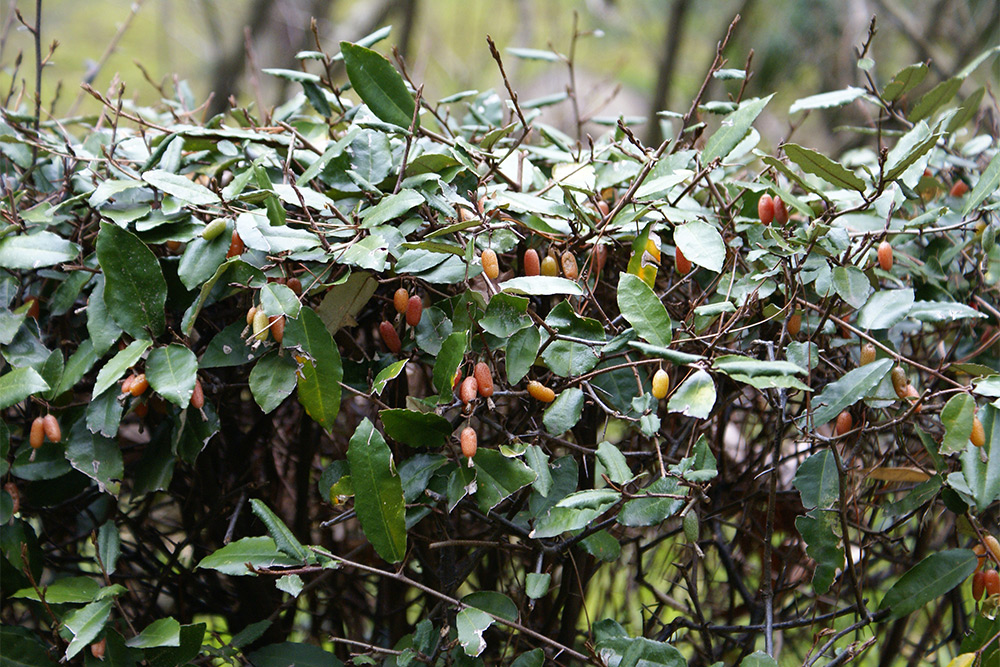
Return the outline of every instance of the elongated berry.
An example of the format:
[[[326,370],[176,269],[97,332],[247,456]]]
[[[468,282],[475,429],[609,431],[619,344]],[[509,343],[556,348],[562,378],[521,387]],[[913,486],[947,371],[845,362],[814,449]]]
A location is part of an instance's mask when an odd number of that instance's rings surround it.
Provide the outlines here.
[[[992,597],[992,596],[1000,594],[1000,573],[994,569],[993,569],[983,571],[984,577],[984,582],[985,594]]]
[[[983,540],[983,542],[987,549],[991,554],[995,563],[1000,563],[1000,542],[998,542],[997,538],[992,535],[986,535]]]
[[[547,255],[541,262],[541,268],[540,266],[541,275],[550,277],[558,275],[558,265],[555,258]]]
[[[121,386],[121,395],[130,394],[131,387],[133,384],[136,376],[134,374],[130,374],[122,381]]]
[[[408,291],[405,288],[401,287],[395,291],[393,298],[393,305],[396,312],[401,314],[406,312],[408,307],[409,297]]]
[[[481,263],[485,274],[489,279],[494,280],[499,276],[499,271],[498,258],[496,252],[491,249],[484,249],[481,255]]]
[[[563,274],[568,280],[576,280],[579,274],[579,271],[577,261],[575,257],[571,252],[567,250],[560,256]]]
[[[770,225],[775,216],[775,204],[773,199],[770,194],[764,193],[758,201],[758,215],[761,222],[766,225]]]
[[[280,344],[283,339],[283,335],[285,328],[286,321],[284,315],[277,316],[273,316],[269,317],[269,324],[270,331],[276,342]]]
[[[379,326],[380,335],[384,343],[391,353],[398,354],[401,350],[401,341],[396,331],[391,322],[387,321],[383,321]]]
[[[135,376],[135,378],[130,388],[130,394],[134,397],[141,396],[149,388],[149,383],[144,372]]]
[[[55,416],[51,414],[46,414],[43,420],[45,436],[52,442],[61,442],[61,428]]]
[[[982,599],[985,589],[985,572],[981,571],[978,571],[973,574],[972,583],[972,595],[974,600],[978,601]]]
[[[204,240],[210,241],[221,235],[226,228],[226,220],[223,218],[216,218],[202,229],[201,235]]]
[[[791,337],[797,336],[801,328],[802,317],[800,312],[794,312],[788,320],[786,327],[789,334]]]
[[[986,548],[984,544],[980,543],[973,546],[973,552],[977,557],[977,565],[976,572],[982,569],[986,562]]]
[[[678,247],[675,254],[675,266],[679,274],[684,275],[690,272],[692,265],[690,261],[686,258],[680,248]]]
[[[423,303],[419,296],[414,295],[409,298],[405,318],[408,325],[415,328],[419,323],[422,317]]]
[[[527,390],[530,396],[541,402],[550,403],[555,400],[555,392],[550,388],[537,381],[532,380],[528,382]]]
[[[919,399],[920,395],[918,391],[912,384],[908,384],[905,390],[905,394],[904,398],[908,400],[912,399],[912,403]],[[923,408],[922,404],[916,403],[915,407],[914,412],[919,414]]]
[[[957,198],[964,196],[969,190],[969,186],[965,182],[961,180],[957,180],[953,185],[950,191],[950,196]]]
[[[879,266],[885,271],[890,271],[893,265],[893,250],[891,244],[887,241],[882,241],[879,245],[877,251],[877,255]]]
[[[876,355],[876,348],[871,342],[863,344],[860,355],[860,365],[864,366],[875,361]]]
[[[652,380],[652,387],[651,392],[655,399],[662,399],[667,395],[669,388],[669,376],[665,370],[661,368],[654,373]]]
[[[462,402],[467,405],[471,403],[475,399],[479,392],[477,379],[473,376],[467,376],[462,382],[459,389],[459,397]]]
[[[96,659],[103,661],[106,653],[106,638],[101,638],[100,640],[91,644],[90,649],[92,656]]]
[[[29,304],[28,308],[26,313],[27,317],[38,320],[40,315],[40,302],[38,297],[32,296],[25,299],[24,303]]]
[[[460,437],[461,449],[462,453],[465,457],[470,459],[474,457],[477,451],[478,441],[476,430],[471,427],[465,427],[462,431]]]
[[[256,314],[259,309],[255,306],[251,306],[246,315],[246,322],[248,325],[252,325]]]
[[[43,445],[45,436],[45,426],[43,417],[39,416],[34,419],[31,425],[29,439],[29,443],[32,448],[37,449]]]
[[[474,369],[474,376],[477,382],[478,394],[483,397],[489,397],[493,395],[494,391],[494,385],[491,372],[489,366],[484,362],[478,362]]]
[[[788,222],[789,215],[787,207],[784,201],[779,197],[775,197],[773,201],[774,207],[774,216],[773,220],[779,225],[783,225]]]
[[[238,232],[234,230],[232,237],[230,246],[226,256],[227,259],[233,257],[242,255],[245,250],[245,245]]]
[[[982,448],[985,444],[985,431],[982,423],[977,416],[973,416],[972,428],[970,436],[970,440],[974,446]]]
[[[285,283],[296,295],[301,295],[302,291],[302,284],[300,279],[296,277],[289,277]]]
[[[843,410],[838,416],[836,420],[836,425],[835,429],[836,435],[840,436],[843,435],[851,430],[853,426],[853,419],[851,413],[847,410]]]
[[[592,252],[592,274],[596,276],[600,274],[606,262],[607,254],[607,247],[604,245],[597,245]]]
[[[523,259],[523,268],[525,276],[536,276],[540,275],[540,263],[537,251],[529,248],[529,249],[525,251]]]
[[[265,312],[261,309],[258,309],[255,314],[253,319],[252,326],[253,336],[255,340],[262,341],[267,339],[268,335],[268,329],[269,319]]]
[[[10,513],[12,515],[17,515],[20,510],[20,494],[19,489],[13,481],[5,483],[3,488],[11,498],[12,503]]]
[[[891,379],[893,388],[898,398],[903,399],[906,397],[906,389],[909,383],[906,373],[901,366],[895,366],[891,372]]]
[[[194,408],[200,410],[204,405],[205,400],[203,388],[200,380],[196,379],[190,400],[190,405]]]

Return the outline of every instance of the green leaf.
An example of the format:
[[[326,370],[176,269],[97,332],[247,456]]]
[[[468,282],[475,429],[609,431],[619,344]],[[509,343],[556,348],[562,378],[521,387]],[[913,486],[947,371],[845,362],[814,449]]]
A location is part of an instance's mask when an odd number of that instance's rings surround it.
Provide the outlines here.
[[[526,315],[529,299],[502,293],[491,296],[485,315],[479,320],[479,324],[484,331],[499,338],[509,338],[517,332],[531,325],[531,319]]]
[[[1000,498],[1000,410],[993,404],[988,404],[979,410],[979,416],[984,428],[986,443],[983,448],[967,447],[960,457],[962,464],[962,474],[979,510],[983,511]],[[984,452],[986,457],[983,461]]]
[[[539,599],[545,596],[549,589],[551,578],[551,574],[547,573],[527,573],[526,580],[525,594],[531,599]]]
[[[844,570],[844,553],[839,534],[840,529],[839,518],[836,510],[814,510],[803,516],[796,517],[795,526],[807,545],[805,553],[816,561],[816,567],[813,574],[812,583],[814,591],[821,595],[827,592],[835,579],[837,570]]]
[[[0,377],[0,409],[7,408],[22,401],[31,395],[49,390],[49,385],[36,370],[28,367],[14,369]]]
[[[116,570],[117,561],[121,554],[121,545],[120,536],[117,528],[112,520],[108,520],[98,529],[98,554],[100,557],[100,561],[105,571],[109,574],[113,574]]]
[[[536,445],[529,445],[525,451],[525,460],[530,469],[536,474],[536,478],[532,483],[533,488],[543,497],[547,497],[553,485],[553,480],[549,465],[549,457],[542,448]]]
[[[272,352],[258,360],[249,376],[249,384],[251,392],[255,400],[265,414],[270,413],[282,403],[295,389],[298,379],[296,363],[286,355],[281,355],[276,352]]]
[[[408,128],[413,120],[415,103],[402,78],[387,59],[376,52],[362,46],[344,41],[340,44],[348,76],[352,86],[360,98],[379,119],[402,128]],[[420,127],[418,116],[416,127]]]
[[[291,642],[283,642],[266,646],[248,655],[250,662],[257,667],[288,667],[292,664],[296,667],[343,667],[343,663],[332,654],[315,645]]]
[[[642,280],[636,276],[624,272],[620,274],[617,293],[617,300],[621,314],[632,326],[640,337],[652,344],[665,347],[669,346],[672,336],[671,328],[672,324],[663,304],[650,287]]]
[[[964,304],[953,302],[929,301],[916,301],[908,313],[908,317],[924,322],[949,322],[964,319],[975,319],[986,318],[985,314]]]
[[[386,409],[379,412],[380,417],[387,435],[394,440],[415,447],[439,448],[446,444],[454,429],[449,421],[445,418],[432,412],[424,413],[403,409]]]
[[[858,313],[858,327],[873,330],[888,329],[906,317],[914,303],[914,291],[910,288],[893,290],[882,290],[876,291]]]
[[[144,654],[149,667],[175,667],[188,664],[196,658],[201,651],[206,627],[205,623],[183,625],[180,629],[180,647],[154,647],[145,650]]]
[[[941,82],[922,96],[912,108],[908,117],[909,121],[915,123],[931,115],[939,108],[950,101],[958,92],[963,82],[964,77],[956,76]]]
[[[304,563],[311,560],[311,555],[295,537],[284,522],[276,515],[259,499],[251,499],[252,511],[265,525],[269,534],[273,539],[278,549],[289,557]]]
[[[261,306],[268,316],[286,315],[290,318],[297,318],[300,312],[301,305],[294,291],[282,283],[269,283],[262,286],[259,293]]]
[[[525,294],[535,296],[562,295],[579,296],[584,294],[582,288],[576,283],[565,278],[548,276],[522,276],[509,279],[499,284],[499,289],[504,292],[516,294]]]
[[[724,119],[721,126],[707,141],[702,156],[702,163],[707,164],[717,158],[725,158],[745,137],[753,123],[773,96],[773,94],[763,98],[756,98],[742,102],[739,108]]]
[[[388,562],[395,563],[403,559],[406,549],[406,531],[402,485],[393,463],[392,455],[384,439],[368,419],[364,418],[351,438],[348,453],[352,481],[355,492],[355,509],[365,534],[379,555]]]
[[[845,89],[810,96],[796,100],[790,107],[788,113],[793,114],[799,111],[816,109],[833,108],[844,106],[864,96],[866,93],[865,89],[849,86]]]
[[[95,353],[92,340],[88,338],[81,343],[70,357],[57,384],[50,394],[53,399],[72,389],[97,362],[99,356]]]
[[[176,647],[180,646],[180,635],[181,627],[179,622],[173,618],[169,617],[156,620],[149,625],[140,633],[126,642],[126,646],[141,649],[165,646]]]
[[[74,637],[68,645],[64,656],[66,660],[71,659],[92,642],[103,629],[109,617],[113,603],[113,599],[104,599],[89,604],[81,609],[70,613],[63,620],[63,625]]]
[[[740,667],[778,667],[777,661],[772,657],[761,651],[757,651],[743,658],[740,664]]]
[[[482,590],[467,595],[460,599],[462,603],[482,610],[496,617],[509,621],[516,622],[519,616],[517,606],[508,596],[496,591]]]
[[[188,242],[177,269],[178,277],[188,290],[193,290],[212,277],[226,258],[232,237],[231,233],[232,225],[227,228],[227,233],[222,233],[209,241],[199,236]]]
[[[916,63],[906,67],[894,75],[891,81],[885,86],[882,96],[885,100],[891,102],[897,99],[917,86],[923,81],[927,74],[929,69],[927,63]]]
[[[811,456],[799,466],[793,481],[794,486],[798,489],[802,499],[803,506],[809,509],[817,508],[826,509],[833,507],[839,498],[840,490],[839,474],[837,468],[834,454],[828,450],[824,450]]]
[[[112,224],[102,222],[96,245],[98,261],[105,276],[104,300],[113,319],[135,339],[159,336],[165,330],[165,310],[167,286],[157,258],[149,248],[135,235]]]
[[[633,477],[632,473],[624,456],[618,448],[613,444],[607,441],[602,441],[598,446],[596,454],[598,461],[603,468],[603,471],[613,483],[621,485],[630,481]]]
[[[700,369],[690,375],[675,391],[668,403],[668,411],[681,413],[688,416],[700,419],[707,419],[711,412],[716,400],[716,391],[714,383],[710,374]]]
[[[536,360],[541,341],[541,335],[537,327],[530,326],[513,334],[507,342],[506,355],[506,370],[509,384],[518,384],[526,375]]]
[[[787,143],[782,145],[783,150],[790,160],[798,165],[803,171],[812,174],[837,187],[852,189],[863,193],[866,187],[864,181],[841,164],[817,152],[792,143]]]
[[[104,298],[105,284],[104,275],[97,275],[94,281],[94,286],[89,297],[87,307],[87,330],[93,343],[95,354],[102,356],[121,335],[122,330],[112,318]]]
[[[151,341],[142,339],[134,341],[123,350],[119,351],[116,355],[103,366],[96,379],[92,396],[95,399],[118,381],[130,367],[134,366],[151,345]]]
[[[298,399],[305,409],[308,415],[328,431],[332,428],[340,408],[341,396],[340,382],[343,378],[343,369],[340,355],[336,344],[320,318],[311,308],[303,307],[298,318],[287,321],[283,344],[287,348],[300,348],[307,356],[297,360],[300,364],[298,380]]]
[[[972,428],[975,404],[974,400],[969,394],[961,393],[954,396],[947,402],[941,412],[941,421],[946,430],[938,452],[943,456],[962,451],[969,445]]]
[[[183,345],[172,344],[167,346],[153,349],[148,356],[146,363],[146,374],[151,388],[167,400],[183,408],[188,406],[195,385],[198,362],[193,352]]]
[[[124,465],[121,449],[116,440],[88,431],[86,420],[80,419],[73,424],[66,444],[65,457],[72,467],[96,481],[100,491],[118,496],[124,474]]]
[[[231,576],[241,576],[253,574],[246,566],[247,562],[257,569],[265,569],[273,567],[289,567],[303,564],[301,560],[293,558],[278,550],[276,543],[271,537],[260,536],[244,538],[231,543],[217,550],[200,561],[197,568],[212,569]]]
[[[0,643],[3,647],[3,653],[4,667],[41,667],[47,665],[55,666],[57,664],[49,654],[46,645],[41,643],[34,633],[25,628],[9,625],[1,625],[0,630]]]
[[[990,195],[995,195],[1000,185],[1000,152],[994,155],[989,164],[980,176],[979,180],[969,195],[967,200],[962,210],[962,215],[967,216],[974,210]]]
[[[468,331],[455,331],[447,337],[442,344],[441,349],[434,363],[433,372],[433,383],[441,397],[450,397],[453,392],[452,382],[465,354],[468,336]]]
[[[820,393],[813,400],[813,427],[817,428],[835,418],[841,411],[862,399],[878,386],[893,365],[893,360],[884,358],[850,371],[837,380],[826,385]]]
[[[812,391],[809,387],[792,376],[798,374],[805,375],[807,370],[787,361],[762,361],[738,355],[725,355],[713,360],[713,370],[721,372],[737,381],[746,383],[759,389],[777,387],[789,388],[793,387],[805,391]]]
[[[934,147],[941,135],[932,133],[925,123],[921,121],[901,137],[897,143],[889,153],[883,167],[885,181],[891,181],[898,178],[921,157]]]
[[[503,500],[535,480],[536,475],[529,467],[519,460],[506,458],[498,451],[480,446],[474,459],[477,485],[476,501],[482,511],[487,512],[492,509]]]
[[[398,377],[403,370],[408,360],[404,359],[391,364],[382,369],[377,375],[373,381],[372,389],[373,393],[380,396],[388,382]]]
[[[57,579],[47,586],[41,586],[45,601],[50,604],[81,604],[93,602],[102,588],[97,581],[89,577],[68,577]],[[34,587],[28,587],[19,590],[9,596],[13,598],[38,601],[42,600]]]
[[[686,224],[676,227],[674,231],[674,239],[675,243],[692,263],[717,273],[721,272],[726,256],[726,247],[721,235],[715,227],[702,221],[693,221]]]
[[[369,228],[384,224],[392,220],[399,218],[414,208],[424,203],[424,197],[414,190],[404,190],[399,193],[385,196],[376,206],[364,210],[359,216],[362,221],[362,228]]]
[[[459,611],[456,615],[455,623],[459,642],[468,656],[475,657],[481,654],[486,649],[486,642],[482,634],[494,623],[493,618],[483,611],[471,607]]]
[[[879,605],[879,609],[891,609],[888,621],[905,617],[932,601],[944,595],[963,582],[973,573],[977,564],[977,556],[970,549],[952,549],[931,554],[907,572],[889,589]]]
[[[863,306],[867,300],[872,289],[867,277],[861,270],[853,266],[837,266],[833,270],[832,276],[834,288],[839,296],[847,303],[856,309]]]
[[[71,261],[80,253],[81,247],[52,232],[41,231],[32,234],[10,235],[0,239],[0,268],[15,270],[21,269],[32,270]]]
[[[142,179],[156,188],[192,206],[201,206],[221,203],[219,197],[210,190],[186,177],[163,170],[156,169],[143,173]]]
[[[582,390],[577,387],[571,387],[561,392],[555,400],[545,411],[543,415],[543,425],[548,432],[554,435],[559,436],[575,426],[581,417],[584,403],[584,395]]]

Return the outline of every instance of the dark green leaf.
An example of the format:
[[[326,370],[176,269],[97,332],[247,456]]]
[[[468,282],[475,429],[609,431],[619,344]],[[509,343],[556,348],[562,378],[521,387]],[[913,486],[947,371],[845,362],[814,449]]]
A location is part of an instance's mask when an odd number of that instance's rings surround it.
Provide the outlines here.
[[[94,480],[101,492],[108,492],[116,497],[119,493],[124,473],[124,467],[121,449],[116,440],[89,431],[84,420],[80,419],[75,422],[70,432],[66,446],[65,457],[73,467]]]
[[[964,77],[957,76],[941,82],[921,97],[913,107],[908,116],[909,121],[915,123],[931,115],[939,108],[951,100],[961,87]]]
[[[794,478],[793,483],[800,493],[804,507],[811,509],[815,508],[826,509],[833,507],[838,500],[840,491],[839,482],[839,477],[834,454],[828,450],[824,450],[811,456],[801,464]]]
[[[296,667],[343,667],[343,663],[332,654],[315,645],[301,643],[285,642],[264,647],[248,655],[254,667],[288,667],[292,664]]]
[[[391,453],[383,438],[366,417],[360,423],[350,441],[348,457],[355,494],[355,508],[363,530],[378,554],[387,562],[396,563],[403,559],[406,549],[406,532],[402,486],[394,465]]]
[[[637,276],[624,272],[620,274],[617,293],[617,301],[622,315],[632,326],[639,336],[651,344],[665,347],[669,346],[672,338],[671,321],[662,303],[650,287]]]
[[[806,172],[814,175],[837,187],[852,189],[863,193],[866,187],[864,181],[841,164],[817,152],[792,143],[785,143],[782,147],[789,159]]]
[[[556,436],[561,435],[575,426],[581,417],[584,403],[584,393],[579,387],[570,387],[559,393],[555,400],[545,411],[543,415],[543,423],[547,431]]]
[[[165,329],[165,308],[167,288],[158,260],[151,250],[135,235],[112,224],[102,222],[96,245],[99,264],[105,276],[104,300],[113,319],[128,333],[136,339],[160,335]]]
[[[884,358],[850,371],[837,380],[826,385],[820,393],[813,400],[813,427],[817,428],[835,418],[840,412],[862,399],[878,386],[894,364],[891,359]]]
[[[437,448],[445,445],[454,430],[450,422],[442,416],[432,413],[423,413],[411,410],[401,409],[386,409],[379,412],[386,434],[392,439],[414,447],[422,447]]]
[[[707,141],[702,156],[702,161],[705,165],[717,158],[725,158],[745,137],[753,123],[773,96],[773,94],[763,98],[756,98],[742,102],[740,108],[725,118],[721,126]]]
[[[258,360],[249,376],[249,386],[255,400],[265,414],[270,413],[282,403],[292,392],[295,388],[298,380],[296,363],[287,355],[281,355],[276,352],[272,352]]]
[[[337,346],[319,316],[311,308],[302,307],[299,318],[287,321],[283,344],[287,348],[301,348],[306,356],[296,360],[301,364],[298,379],[298,399],[310,416],[325,429],[330,430],[340,409],[341,393],[340,381],[343,377],[343,367]]]
[[[879,605],[879,609],[890,609],[889,621],[905,617],[932,601],[944,595],[966,580],[976,568],[978,558],[970,549],[952,549],[931,554],[907,572],[889,589]]]
[[[533,482],[536,474],[519,460],[506,458],[496,450],[480,447],[474,459],[477,485],[476,500],[481,510],[488,512],[503,500],[525,486]]]
[[[159,395],[182,408],[187,407],[195,385],[198,363],[193,351],[182,345],[172,344],[167,346],[155,348],[150,352],[146,362],[146,374],[150,385]]]
[[[260,570],[272,567],[286,567],[301,565],[301,560],[295,559],[278,550],[275,541],[270,537],[248,537],[233,542],[215,551],[200,561],[197,567],[216,570],[231,576],[240,576],[252,574],[246,567],[247,562]]]
[[[0,377],[0,409],[9,407],[22,401],[30,395],[49,390],[49,384],[33,368],[25,367],[14,369]]]
[[[252,511],[265,525],[277,548],[286,555],[303,563],[311,560],[311,555],[295,537],[284,522],[276,515],[259,499],[251,499]]]
[[[362,46],[346,42],[340,42],[341,50],[350,82],[360,98],[379,119],[402,128],[409,128],[414,115],[415,101],[399,74],[385,58],[376,52]]]
[[[990,195],[995,195],[1000,185],[1000,153],[996,153],[993,157],[969,195],[967,200],[962,210],[963,216],[967,216],[974,210]]]
[[[517,384],[525,377],[536,360],[541,340],[541,336],[537,327],[529,326],[513,334],[507,342],[506,357],[506,370],[509,384]]]
[[[928,65],[925,63],[915,63],[898,72],[884,89],[882,97],[887,101],[891,102],[897,99],[914,88],[922,82],[928,72]]]
[[[20,269],[34,270],[44,267],[71,261],[79,254],[81,247],[51,232],[43,231],[31,234],[9,235],[0,240],[0,268],[15,270]]]
[[[526,314],[529,299],[508,294],[500,293],[492,296],[488,305],[485,316],[479,320],[479,324],[486,332],[499,338],[509,338],[517,332],[531,325],[531,320]]]

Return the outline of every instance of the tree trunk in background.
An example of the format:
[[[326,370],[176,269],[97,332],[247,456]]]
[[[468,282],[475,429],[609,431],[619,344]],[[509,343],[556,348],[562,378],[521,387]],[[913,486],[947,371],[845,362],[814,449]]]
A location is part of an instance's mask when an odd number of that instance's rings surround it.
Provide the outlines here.
[[[229,54],[216,62],[212,77],[211,90],[215,93],[209,107],[209,116],[225,112],[229,107],[229,98],[237,94],[245,63],[245,48],[243,39],[239,39],[237,44]],[[250,12],[249,19],[246,23],[251,38],[256,38],[266,27],[272,0],[255,0]]]
[[[668,15],[666,26],[664,33],[665,43],[663,54],[658,70],[656,87],[651,100],[646,140],[648,145],[658,145],[663,139],[661,128],[656,115],[658,111],[666,109],[669,104],[669,99],[676,62],[676,57],[683,34],[684,22],[685,15],[690,4],[689,0],[674,0],[672,10]]]
[[[402,15],[402,23],[397,44],[398,50],[401,56],[405,59],[409,59],[410,53],[410,47],[412,40],[413,29],[416,24],[417,20],[418,0],[402,0],[400,4],[399,9]]]

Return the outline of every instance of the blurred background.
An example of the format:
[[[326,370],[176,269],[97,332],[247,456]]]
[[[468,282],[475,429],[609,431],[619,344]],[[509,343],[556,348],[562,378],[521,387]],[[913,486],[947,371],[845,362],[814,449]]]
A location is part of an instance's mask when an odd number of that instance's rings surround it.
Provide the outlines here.
[[[373,47],[386,55],[396,45],[413,80],[425,84],[424,98],[433,101],[462,90],[502,89],[503,84],[485,41],[490,34],[502,51],[509,78],[523,101],[564,91],[570,78],[566,63],[525,60],[503,51],[511,47],[554,50],[573,59],[580,111],[585,117],[649,117],[659,109],[685,112],[735,14],[741,16],[725,54],[730,68],[743,69],[752,48],[751,78],[744,96],[778,93],[758,125],[766,143],[775,144],[789,131],[787,107],[800,97],[862,84],[864,72],[857,67],[857,49],[865,42],[872,15],[877,15],[877,34],[868,53],[875,62],[872,77],[883,85],[904,65],[929,60],[931,71],[918,93],[953,75],[985,49],[1000,44],[1000,2],[994,0],[141,0],[41,0],[41,39],[44,53],[57,40],[43,77],[42,107],[55,116],[97,112],[97,102],[79,92],[82,80],[113,97],[123,81],[126,97],[141,105],[155,104],[163,91],[173,98],[182,81],[205,118],[228,108],[231,95],[241,106],[258,100],[273,107],[300,90],[296,84],[259,73],[259,68],[301,68],[296,52],[317,49],[317,37],[327,53],[337,53],[339,40],[357,40],[383,26],[393,26],[389,38]],[[20,20],[35,25],[36,0],[0,0],[0,90],[6,108],[28,110],[32,105],[35,63],[33,37]],[[806,126],[817,148],[837,148],[836,126],[868,123],[861,104],[841,109],[813,114]],[[985,84],[992,100],[1000,71],[995,57],[979,68],[962,87],[962,96]],[[547,110],[546,120],[575,135],[569,101]],[[714,80],[704,99],[723,99],[738,92],[741,82]],[[656,122],[634,126],[644,142],[660,141]],[[316,61],[305,61],[307,69],[319,73]],[[315,34],[310,28],[310,17],[316,17]]]

